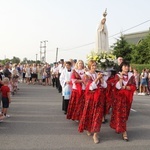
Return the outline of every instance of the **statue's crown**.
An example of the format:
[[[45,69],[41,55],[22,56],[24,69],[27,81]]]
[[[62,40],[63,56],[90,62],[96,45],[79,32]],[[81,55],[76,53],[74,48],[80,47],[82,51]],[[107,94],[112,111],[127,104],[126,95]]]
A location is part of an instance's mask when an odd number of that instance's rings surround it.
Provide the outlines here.
[[[107,10],[106,8],[104,14],[103,12],[103,17],[106,17],[107,15]]]

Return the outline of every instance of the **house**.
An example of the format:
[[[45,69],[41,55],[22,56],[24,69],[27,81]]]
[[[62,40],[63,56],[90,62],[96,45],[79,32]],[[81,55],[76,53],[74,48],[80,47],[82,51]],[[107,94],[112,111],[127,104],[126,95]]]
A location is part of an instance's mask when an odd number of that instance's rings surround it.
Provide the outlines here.
[[[146,31],[137,32],[128,34],[124,34],[123,36],[124,36],[126,41],[130,44],[136,44],[136,45],[143,39],[150,34],[150,29]]]

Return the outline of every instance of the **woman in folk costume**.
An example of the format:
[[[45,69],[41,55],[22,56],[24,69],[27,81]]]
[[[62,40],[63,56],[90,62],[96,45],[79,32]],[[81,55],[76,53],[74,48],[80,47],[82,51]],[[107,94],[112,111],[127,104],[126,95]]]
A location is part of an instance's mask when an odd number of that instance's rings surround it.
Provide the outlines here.
[[[71,98],[70,98],[68,110],[67,115],[67,119],[71,119],[74,120],[79,121],[82,115],[83,110],[84,106],[84,101],[85,103],[84,96],[85,91],[84,76],[85,78],[84,62],[82,60],[78,60],[78,61],[75,66],[75,69],[73,69],[73,73],[71,79],[72,77],[72,84],[73,82],[72,91]]]
[[[99,143],[99,138],[98,134],[100,131],[103,115],[104,107],[104,103],[105,95],[104,91],[107,86],[107,83],[104,81],[103,76],[101,73],[96,73],[96,63],[93,59],[88,62],[88,66],[89,70],[86,74],[87,81],[85,93],[85,103],[83,113],[79,123],[78,131],[82,133],[85,129],[87,131],[87,135],[91,135],[94,134],[93,137],[94,143]]]
[[[122,136],[123,140],[128,141],[127,132],[127,128],[126,128],[131,106],[132,105],[133,97],[134,92],[136,89],[135,77],[134,77],[133,73],[129,72],[129,63],[125,62],[122,62],[120,66],[120,71],[117,75],[116,73],[115,80],[116,80],[115,85],[116,89],[115,94],[115,99],[113,105],[112,113],[111,118],[110,127],[114,129],[118,133],[122,133]]]
[[[69,61],[68,60],[65,64],[65,68],[63,69],[59,79],[60,81],[60,83],[62,87],[62,97],[63,95],[62,109],[64,110],[64,114],[67,114],[68,106],[69,101],[72,89],[71,76],[72,75],[71,62]]]

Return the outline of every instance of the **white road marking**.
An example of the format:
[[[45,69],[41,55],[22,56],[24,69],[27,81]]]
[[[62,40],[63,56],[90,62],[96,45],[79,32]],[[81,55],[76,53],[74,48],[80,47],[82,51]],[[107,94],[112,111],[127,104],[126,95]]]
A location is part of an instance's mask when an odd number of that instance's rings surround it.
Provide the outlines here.
[[[131,111],[136,112],[138,112],[136,110],[132,109],[131,110]]]

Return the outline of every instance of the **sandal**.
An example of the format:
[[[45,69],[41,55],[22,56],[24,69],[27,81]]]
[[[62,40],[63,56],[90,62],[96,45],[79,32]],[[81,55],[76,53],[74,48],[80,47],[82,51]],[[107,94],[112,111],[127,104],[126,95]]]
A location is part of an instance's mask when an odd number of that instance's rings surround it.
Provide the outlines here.
[[[123,134],[122,133],[122,137],[124,141],[128,142],[129,140],[126,133],[125,135]]]

